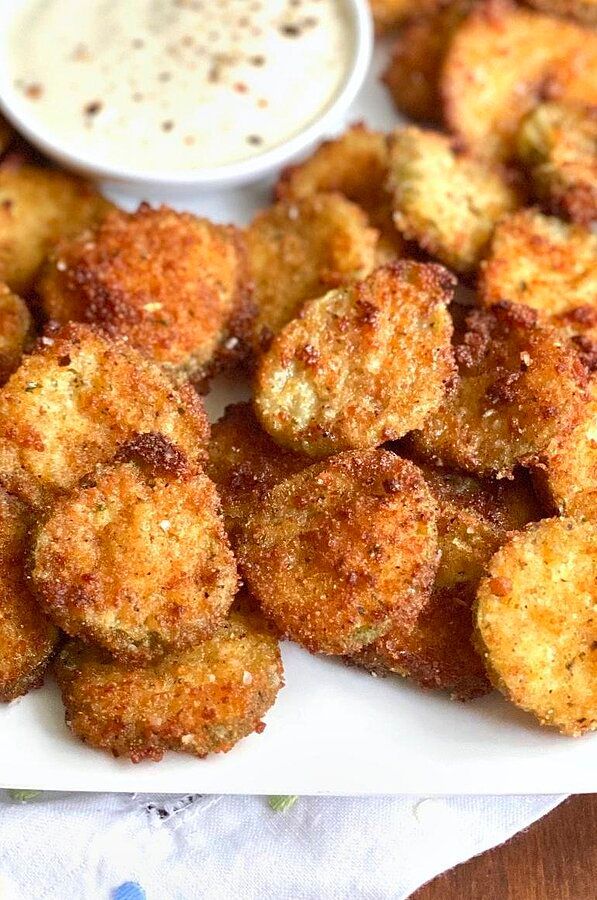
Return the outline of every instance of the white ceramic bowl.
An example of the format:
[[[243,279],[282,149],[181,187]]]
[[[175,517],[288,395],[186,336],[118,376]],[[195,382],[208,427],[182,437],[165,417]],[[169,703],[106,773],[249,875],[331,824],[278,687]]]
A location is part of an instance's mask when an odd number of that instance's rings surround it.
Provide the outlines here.
[[[66,167],[90,177],[109,182],[128,193],[138,196],[157,193],[180,194],[244,183],[262,178],[281,167],[306,150],[341,123],[343,116],[363,84],[370,63],[373,46],[373,30],[368,0],[337,0],[344,3],[351,20],[353,35],[353,51],[343,86],[328,107],[300,133],[279,145],[249,159],[223,165],[183,170],[144,171],[129,167],[110,166],[88,155],[74,153],[37,120],[35,112],[14,87],[8,64],[8,55],[4,45],[10,20],[23,0],[0,0],[0,108],[8,120],[34,145],[46,155]]]

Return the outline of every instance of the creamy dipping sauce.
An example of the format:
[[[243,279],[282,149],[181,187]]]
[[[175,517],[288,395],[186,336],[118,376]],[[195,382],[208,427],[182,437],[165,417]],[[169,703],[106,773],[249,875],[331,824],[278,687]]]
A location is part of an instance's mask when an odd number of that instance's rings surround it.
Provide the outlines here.
[[[110,166],[132,167],[146,171],[179,170],[221,165],[253,157],[282,143],[301,132],[330,105],[345,82],[352,55],[354,35],[344,0],[24,0],[14,17],[8,37],[8,60],[13,83],[49,139],[67,146],[70,151]]]

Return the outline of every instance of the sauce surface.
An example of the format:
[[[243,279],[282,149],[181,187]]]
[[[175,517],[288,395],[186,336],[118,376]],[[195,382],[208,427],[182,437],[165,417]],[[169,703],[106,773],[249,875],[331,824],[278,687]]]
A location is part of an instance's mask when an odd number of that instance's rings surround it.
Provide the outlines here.
[[[53,0],[25,0],[14,17],[8,36],[8,60],[13,83],[49,137],[98,162],[148,171],[177,170],[222,165],[257,155],[297,135],[329,106],[344,83],[350,63],[354,37],[344,0]]]

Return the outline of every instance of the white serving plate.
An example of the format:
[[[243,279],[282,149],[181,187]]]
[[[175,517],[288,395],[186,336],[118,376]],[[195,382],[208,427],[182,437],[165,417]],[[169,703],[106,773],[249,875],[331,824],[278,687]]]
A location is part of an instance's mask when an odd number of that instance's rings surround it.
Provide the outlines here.
[[[341,661],[312,656],[295,645],[283,644],[286,684],[268,717],[265,733],[248,737],[229,753],[202,760],[171,752],[158,764],[147,762],[135,765],[84,747],[67,731],[58,691],[52,683],[7,706],[0,706],[0,784],[5,787],[57,790],[275,794],[492,794],[597,792],[597,734],[574,740],[543,728],[496,694],[468,704],[454,703],[441,694],[426,692],[398,678],[379,679],[344,665]],[[220,220],[244,222],[271,197],[269,184],[198,197],[195,201],[176,204]],[[362,119],[372,126],[391,128],[397,119],[376,75],[386,56],[379,51],[367,85],[351,111],[350,121]],[[211,417],[216,418],[227,402],[246,397],[243,388],[220,382],[207,399]]]

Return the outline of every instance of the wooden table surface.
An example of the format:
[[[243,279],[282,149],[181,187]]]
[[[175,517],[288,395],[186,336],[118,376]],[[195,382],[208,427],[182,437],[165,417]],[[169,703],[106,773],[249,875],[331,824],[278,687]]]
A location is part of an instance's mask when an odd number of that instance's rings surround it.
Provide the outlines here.
[[[547,816],[503,845],[487,852],[438,877],[412,895],[411,900],[537,900],[595,900],[597,896],[597,794],[571,797]]]

